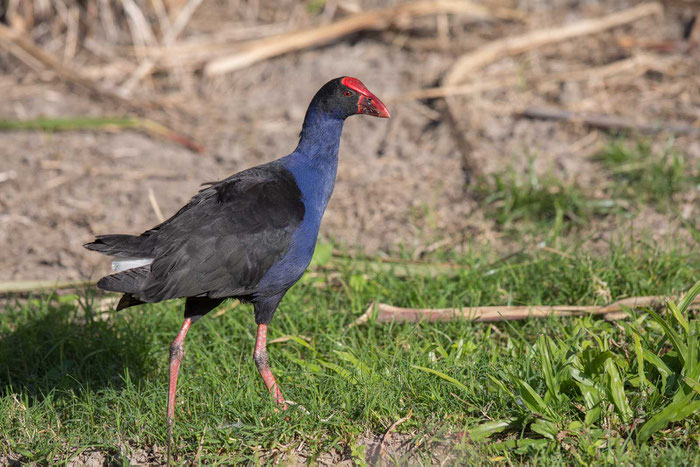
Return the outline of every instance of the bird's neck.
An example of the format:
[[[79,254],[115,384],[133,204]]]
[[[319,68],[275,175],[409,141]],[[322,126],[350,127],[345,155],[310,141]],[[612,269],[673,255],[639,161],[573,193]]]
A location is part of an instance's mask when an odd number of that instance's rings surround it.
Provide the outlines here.
[[[344,119],[332,116],[327,113],[320,110],[312,103],[307,112],[301,131],[299,143],[295,151],[295,153],[311,159],[326,159],[330,162],[337,157],[341,134],[343,129]]]
[[[338,151],[344,120],[332,117],[325,113],[317,111],[313,105],[308,110],[302,129],[298,146],[293,153],[288,156],[285,164],[293,174],[302,192],[304,201],[308,209],[313,209],[320,223],[320,217],[323,213],[333,190],[338,166]]]

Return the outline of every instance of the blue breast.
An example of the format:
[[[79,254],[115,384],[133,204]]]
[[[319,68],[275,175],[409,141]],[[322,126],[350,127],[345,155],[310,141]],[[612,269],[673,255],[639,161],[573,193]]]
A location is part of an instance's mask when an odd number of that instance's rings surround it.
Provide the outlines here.
[[[305,140],[303,131],[299,146],[292,154],[281,159],[284,165],[293,175],[302,194],[302,200],[305,206],[305,214],[302,222],[292,235],[289,248],[281,260],[274,264],[263,277],[259,284],[259,293],[271,295],[286,291],[290,287],[301,277],[309,265],[313,255],[322,218],[334,187],[338,163],[338,150],[342,121],[333,120],[322,126],[323,132],[315,132],[312,146],[304,145]]]

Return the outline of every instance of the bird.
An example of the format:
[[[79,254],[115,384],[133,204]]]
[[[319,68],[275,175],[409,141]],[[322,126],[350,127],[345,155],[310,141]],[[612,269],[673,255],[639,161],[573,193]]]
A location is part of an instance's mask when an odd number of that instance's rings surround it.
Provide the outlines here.
[[[359,114],[387,118],[391,116],[385,105],[357,78],[344,76],[329,81],[314,95],[306,112],[296,149],[286,156],[242,171],[217,182],[207,184],[170,218],[139,235],[115,234],[96,236],[85,248],[113,257],[111,274],[101,278],[97,283],[99,289],[123,293],[117,305],[117,310],[143,304],[184,298],[184,321],[170,347],[168,396],[166,414],[168,426],[168,464],[175,416],[175,398],[180,365],[184,355],[184,342],[191,325],[229,298],[252,303],[257,330],[253,360],[267,389],[280,409],[287,410],[287,403],[270,368],[266,347],[268,325],[286,292],[300,279],[309,265],[314,252],[322,218],[334,188],[338,164],[339,145],[345,118]]]

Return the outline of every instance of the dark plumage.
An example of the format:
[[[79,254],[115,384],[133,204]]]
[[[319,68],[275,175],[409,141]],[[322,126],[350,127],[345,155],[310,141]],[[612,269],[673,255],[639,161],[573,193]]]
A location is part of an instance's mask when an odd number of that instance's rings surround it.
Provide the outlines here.
[[[138,236],[116,235],[100,236],[85,247],[110,255],[154,259],[151,264],[104,277],[98,281],[98,287],[111,291],[127,293],[140,302],[157,302],[178,297],[248,298],[278,294],[280,290],[261,290],[258,286],[261,279],[274,263],[279,261],[289,246],[292,234],[303,221],[305,209],[301,193],[291,173],[277,161],[236,174],[201,191],[171,218]]]
[[[258,330],[254,358],[264,382],[282,409],[287,406],[269,368],[265,346],[267,326],[284,294],[302,276],[312,257],[322,217],[334,186],[340,137],[345,117],[356,114],[390,117],[386,107],[356,78],[343,77],[330,81],[319,90],[308,108],[297,148],[289,156],[243,171],[203,189],[171,218],[140,235],[101,235],[84,247],[116,258],[113,264],[123,270],[98,280],[98,288],[124,293],[117,309],[175,298],[186,298],[184,323],[171,348],[171,370],[167,416],[171,429],[174,413],[175,389],[185,336],[191,324],[227,298],[236,298],[253,303]]]

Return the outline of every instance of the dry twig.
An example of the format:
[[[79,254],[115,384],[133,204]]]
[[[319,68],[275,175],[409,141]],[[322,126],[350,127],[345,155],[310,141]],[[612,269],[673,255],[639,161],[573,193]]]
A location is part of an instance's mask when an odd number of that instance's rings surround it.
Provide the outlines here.
[[[410,408],[407,415],[399,419],[390,426],[384,434],[379,445],[378,454],[380,459],[386,452],[386,442],[388,439],[388,437],[391,433],[394,430],[401,424],[410,419],[412,415],[412,408]]]
[[[531,31],[522,35],[508,37],[494,41],[476,50],[460,57],[450,70],[442,83],[446,86],[454,86],[462,82],[476,70],[487,64],[506,56],[514,55],[550,44],[581,36],[597,33],[618,26],[630,23],[647,16],[663,13],[663,7],[658,2],[644,4],[599,18],[582,20],[575,23],[553,28]]]
[[[500,8],[491,9],[469,1],[439,0],[437,1],[423,1],[405,4],[359,13],[329,24],[262,39],[246,42],[240,45],[240,51],[231,55],[214,59],[207,63],[204,69],[205,74],[211,76],[230,72],[276,56],[314,46],[319,46],[339,38],[359,31],[386,27],[400,18],[420,16],[442,13],[467,14],[481,18],[521,19],[522,14],[514,10]]]
[[[505,306],[493,306],[435,309],[424,309],[402,308],[382,303],[372,303],[364,314],[351,323],[349,327],[356,326],[367,322],[376,309],[377,315],[376,320],[381,323],[388,322],[449,321],[464,319],[477,322],[485,322],[519,320],[534,318],[543,318],[549,316],[580,316],[589,314],[598,315],[608,315],[624,311],[624,307],[632,309],[643,307],[650,307],[657,308],[664,304],[666,297],[662,296],[642,296],[623,299],[605,306]],[[694,301],[691,306],[696,307],[700,306],[700,295]]]
[[[169,24],[166,32],[161,43],[167,47],[172,46],[179,35],[183,30],[203,0],[189,0],[178,14],[173,24]],[[159,57],[148,57],[142,62],[120,88],[120,92],[125,95],[129,95],[137,83],[152,71]]]
[[[165,219],[157,201],[154,191],[152,187],[148,187],[148,197],[149,201],[159,223],[162,223]]]

